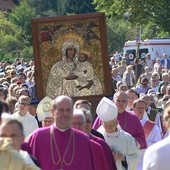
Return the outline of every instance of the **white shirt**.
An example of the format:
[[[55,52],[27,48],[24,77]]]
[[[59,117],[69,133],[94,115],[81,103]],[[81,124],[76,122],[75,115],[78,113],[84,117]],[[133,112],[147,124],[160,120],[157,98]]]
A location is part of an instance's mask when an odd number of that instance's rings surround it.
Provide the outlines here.
[[[122,154],[122,155],[126,156],[126,160],[128,165],[128,170],[136,170],[137,165],[138,161],[138,156],[137,154],[138,150],[137,145],[134,138],[128,133],[118,128],[118,131],[113,133],[108,133],[106,132],[104,127],[102,125],[96,130],[99,132],[103,135],[106,142],[109,146],[113,152],[117,152]],[[120,170],[124,170],[126,169],[122,166],[121,161],[118,161],[117,159],[116,163],[117,169]]]
[[[158,91],[158,86],[154,87],[155,88],[151,87],[151,90],[152,88],[155,92],[156,94]]]
[[[127,69],[123,74],[122,82],[123,84],[133,86],[133,79],[135,79],[134,74],[132,71],[129,73],[128,73]],[[129,78],[129,79],[128,80],[128,78]]]
[[[120,60],[120,56],[117,52],[115,55],[114,53],[114,58],[116,62],[119,62]]]
[[[153,64],[152,60],[146,60],[146,65],[150,68],[152,69],[153,68]]]
[[[161,65],[161,62],[160,64],[156,63],[154,65],[154,71],[157,71],[158,69]]]
[[[120,75],[115,76],[117,77],[112,77],[112,80],[121,81],[122,79]]]
[[[149,147],[146,151],[144,155],[143,166],[143,170],[169,170],[170,168],[170,138],[170,134],[169,136],[161,141],[158,142]]]
[[[24,129],[25,138],[26,137],[28,137],[34,130],[38,128],[38,124],[36,119],[31,115],[30,115],[28,111],[25,115],[21,116],[19,113],[19,111],[18,111],[16,112],[12,115],[12,117],[17,119],[21,122],[22,122]]]

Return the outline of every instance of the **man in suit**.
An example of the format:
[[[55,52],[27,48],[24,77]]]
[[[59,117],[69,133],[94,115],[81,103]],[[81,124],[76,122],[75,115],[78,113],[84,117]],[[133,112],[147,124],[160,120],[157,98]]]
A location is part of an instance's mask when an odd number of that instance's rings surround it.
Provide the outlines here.
[[[165,52],[163,55],[163,60],[162,58],[161,63],[164,69],[170,69],[170,61],[167,54]]]

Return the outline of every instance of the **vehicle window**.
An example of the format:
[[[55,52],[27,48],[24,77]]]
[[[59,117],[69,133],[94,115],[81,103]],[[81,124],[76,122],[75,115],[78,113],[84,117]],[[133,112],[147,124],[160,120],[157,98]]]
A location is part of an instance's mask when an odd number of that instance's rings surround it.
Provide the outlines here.
[[[140,49],[139,52],[139,56],[143,61],[146,57],[147,52],[148,54],[148,49],[147,48],[145,49]]]
[[[125,52],[129,54],[129,58],[131,61],[134,60],[135,56],[136,58],[136,50],[135,49],[131,50],[128,50]]]

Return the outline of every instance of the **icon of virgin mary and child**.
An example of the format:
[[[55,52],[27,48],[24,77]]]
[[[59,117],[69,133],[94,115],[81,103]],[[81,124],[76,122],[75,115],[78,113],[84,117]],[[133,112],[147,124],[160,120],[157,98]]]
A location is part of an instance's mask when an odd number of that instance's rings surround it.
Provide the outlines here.
[[[98,77],[94,74],[94,70],[92,64],[88,61],[88,57],[87,53],[83,52],[80,52],[80,48],[79,43],[75,40],[69,40],[65,42],[64,42],[62,46],[62,60],[61,60],[54,64],[50,72],[47,84],[46,91],[46,95],[52,98],[59,95],[67,95],[71,97],[80,96],[99,95],[103,93],[101,83]]]

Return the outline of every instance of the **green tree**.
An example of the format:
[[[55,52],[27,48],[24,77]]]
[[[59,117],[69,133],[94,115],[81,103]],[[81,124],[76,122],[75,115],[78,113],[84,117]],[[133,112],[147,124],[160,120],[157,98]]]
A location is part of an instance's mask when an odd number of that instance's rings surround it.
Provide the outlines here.
[[[83,1],[79,0],[78,1],[58,0],[25,0],[21,0],[19,5],[14,8],[11,12],[5,15],[1,13],[0,24],[0,36],[1,40],[0,45],[0,54],[2,59],[2,57],[9,58],[13,58],[20,57],[31,58],[33,55],[32,42],[31,23],[31,19],[35,17],[55,16],[56,15],[64,15],[76,13],[82,13],[95,11],[94,6],[91,4],[92,0]]]
[[[3,60],[3,59],[8,60],[12,60],[18,54],[19,50],[23,48],[22,45],[23,45],[20,41],[20,36],[22,31],[21,28],[14,24],[9,21],[4,13],[0,12],[0,40],[1,38],[0,45],[0,59]]]
[[[142,39],[149,39],[159,37],[168,37],[169,33],[168,35],[168,32],[162,31],[162,28],[161,28],[153,22],[151,21],[149,21],[148,24],[147,24],[141,27],[144,29],[142,29],[142,33],[141,35]]]
[[[118,14],[119,15],[123,16],[124,14],[124,13],[128,12],[130,16],[130,18],[129,18],[131,23],[138,23],[142,24],[145,23],[151,18],[153,9],[156,4],[155,1],[149,0],[142,1],[140,0],[128,0],[130,1],[124,0],[94,0],[94,4],[98,5],[96,7],[99,11],[103,11],[104,12],[108,15]]]
[[[129,13],[130,17],[129,16],[129,21],[134,25],[136,25],[138,23],[142,25],[148,24],[148,21],[152,21],[153,22],[163,30],[170,33],[170,12],[169,14],[170,6],[170,1],[168,0],[155,0],[157,1],[149,0],[142,0],[144,1],[138,0],[128,0],[130,1],[124,0],[93,0],[94,4],[96,5],[96,9],[99,11],[105,12],[108,16],[111,16],[116,14],[122,16],[127,12]]]
[[[28,4],[32,7],[36,9],[36,13],[37,17],[53,16],[58,15],[65,15],[66,13],[65,9],[66,1],[67,0],[28,0]]]
[[[156,7],[154,11],[153,19],[156,24],[160,28],[159,30],[161,29],[165,31],[164,35],[165,34],[168,32],[170,35],[170,1],[168,0],[160,0],[156,3],[158,3],[157,8]]]
[[[26,45],[29,44],[27,45],[32,45],[31,27],[31,19],[35,17],[36,17],[35,9],[29,6],[27,1],[23,0],[25,1],[21,1],[20,5],[13,9],[11,13],[10,12],[8,17],[10,22],[16,25],[22,29],[22,36],[20,37],[22,41],[20,41]]]
[[[31,30],[31,19],[37,15],[35,15],[35,11],[33,8],[29,7],[27,1],[23,0],[20,4],[20,5],[15,8],[10,13],[6,13],[6,14],[1,13],[0,24],[0,36],[1,40],[0,44],[0,48],[1,60],[2,58],[9,59],[13,59],[18,57],[31,58],[33,57],[32,41]]]
[[[108,41],[108,45],[109,53],[112,53],[116,51],[122,52],[121,51],[124,45],[124,42],[130,39],[134,39],[134,31],[131,26],[131,25],[128,21],[126,22],[122,19],[111,18],[107,20],[107,25]]]
[[[88,0],[84,1],[80,0],[45,0],[28,0],[30,6],[35,7],[36,11],[38,17],[51,16],[60,15],[74,14],[87,13],[91,13],[96,11],[94,5],[92,4],[92,0]]]
[[[84,1],[80,0],[67,0],[67,2],[66,9],[67,13],[71,14],[73,13],[77,14],[86,13],[91,13],[96,12],[95,7],[92,3],[92,0],[88,0]]]

